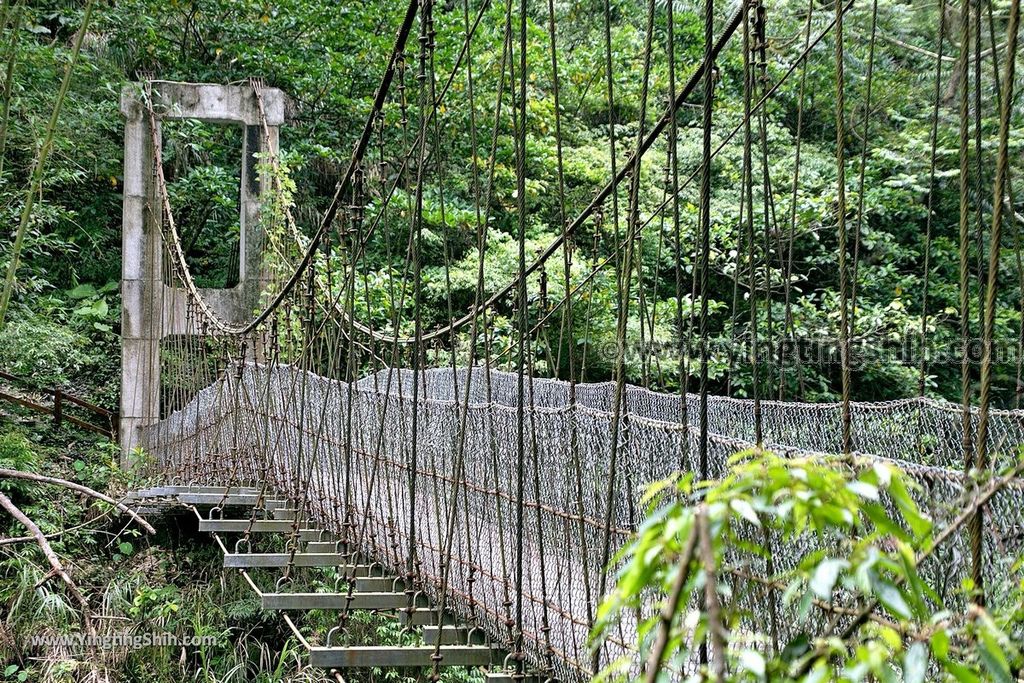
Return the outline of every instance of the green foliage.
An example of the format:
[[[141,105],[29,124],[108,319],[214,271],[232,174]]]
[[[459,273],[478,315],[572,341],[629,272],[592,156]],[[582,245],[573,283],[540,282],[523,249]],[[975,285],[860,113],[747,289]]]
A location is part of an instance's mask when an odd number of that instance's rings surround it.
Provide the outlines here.
[[[267,214],[281,274],[296,249],[282,229],[284,208],[293,209],[306,236],[326,205],[367,111],[401,13],[401,3],[254,2],[246,0],[128,0],[98,5],[29,226],[14,310],[0,340],[0,368],[48,385],[77,388],[111,406],[116,402],[122,179],[121,88],[141,72],[168,80],[235,82],[257,76],[293,97],[295,115],[282,130],[282,168],[259,167],[283,187]],[[732,671],[737,677],[786,679],[801,662],[814,661],[804,678],[920,680],[923,662],[959,680],[1003,680],[1020,668],[1021,567],[1006,566],[997,602],[947,623],[915,567],[936,531],[904,492],[900,474],[879,468],[853,474],[816,461],[793,463],[760,454],[741,461],[727,480],[708,490],[685,481],[663,490],[605,613],[606,623],[643,602],[642,591],[668,588],[684,541],[702,510],[708,515],[718,567],[729,548],[751,551],[750,530],[767,529],[787,540],[816,534],[823,548],[781,577],[792,609],[804,619],[838,595],[880,602],[886,617],[911,634],[869,620],[851,642],[795,641],[770,658],[730,648]],[[852,376],[855,399],[882,400],[916,393],[917,364],[891,351],[916,338],[924,322],[931,347],[946,350],[959,338],[957,271],[958,121],[948,67],[941,86],[935,188],[929,188],[933,59],[903,46],[935,49],[939,6],[880,0],[871,121],[863,128],[870,6],[856,4],[847,18],[847,222],[860,238],[854,349],[866,355]],[[756,151],[767,150],[767,185],[753,188],[761,303],[758,328],[751,328],[739,209],[743,154],[737,138],[725,144],[712,166],[710,318],[712,392],[749,396],[755,387],[750,359],[730,346],[736,340],[777,340],[785,317],[784,289],[791,288],[793,337],[812,352],[833,353],[838,321],[836,262],[835,70],[828,39],[812,51],[804,105],[799,113],[799,71],[765,104],[764,136],[755,132]],[[361,259],[354,306],[357,317],[379,331],[411,334],[415,314],[429,328],[464,312],[477,297],[478,231],[485,236],[483,296],[490,296],[511,280],[517,270],[515,166],[511,116],[495,121],[505,4],[471,2],[465,9],[484,14],[473,46],[475,111],[469,112],[467,75],[460,69],[438,111],[436,173],[424,189],[423,302],[417,310],[408,289],[407,244],[412,193],[401,186]],[[123,533],[110,544],[90,533],[71,531],[55,542],[59,550],[85,558],[95,583],[114,578],[107,595],[118,612],[190,632],[218,633],[218,646],[189,654],[184,668],[168,654],[133,657],[124,666],[135,680],[181,680],[184,675],[255,680],[283,679],[295,663],[295,646],[262,617],[248,593],[233,582],[208,599],[192,586],[209,580],[210,559],[189,551],[186,561],[207,569],[180,573],[140,539]],[[641,2],[609,0],[614,106],[605,99],[603,2],[574,0],[553,3],[558,30],[566,216],[575,216],[610,175],[612,137],[621,168],[637,135],[644,19]],[[677,304],[686,320],[701,302],[689,294],[698,224],[697,184],[685,181],[701,165],[700,113],[686,106],[679,113],[680,225],[657,216],[667,197],[665,142],[646,155],[640,177],[641,257],[627,324],[631,341],[643,337],[660,352],[627,354],[628,378],[660,389],[679,388]],[[572,240],[570,282],[564,282],[561,250],[527,283],[531,324],[551,315],[532,343],[537,373],[566,377],[570,348],[586,361],[579,378],[593,382],[610,378],[620,295],[613,268],[626,217],[607,204]],[[164,128],[165,169],[188,260],[201,286],[231,286],[237,273],[240,130],[183,122]],[[0,224],[16,226],[34,157],[81,15],[81,3],[26,2],[20,30],[3,31],[0,57],[15,67],[0,175]],[[557,185],[554,84],[549,60],[546,7],[540,2],[528,16],[527,255],[534,257],[562,232]],[[74,628],[75,611],[60,591],[33,588],[45,573],[34,551],[24,549],[0,561],[0,595],[20,635],[44,621],[54,631]],[[76,445],[72,455],[6,429],[0,436],[0,464],[39,472],[58,466],[92,486],[125,486],[109,446]],[[841,382],[833,358],[794,369],[761,368],[761,391],[814,401],[834,400]],[[768,80],[780,79],[802,50],[806,2],[769,1]],[[729,47],[717,63],[714,145],[742,121],[742,57]],[[21,482],[3,484],[50,534],[96,509],[69,495],[49,496]],[[703,51],[699,2],[673,1],[679,81],[688,77]],[[997,309],[997,337],[1015,340],[1021,316],[1013,257],[1015,230],[1007,230]],[[442,83],[456,63],[464,19],[461,4],[436,4],[436,79]],[[666,2],[657,2],[648,127],[660,113],[668,86]],[[487,343],[495,364],[512,363],[515,309],[506,299],[490,313]],[[203,372],[173,372],[196,362],[164,348],[165,397],[201,389]],[[956,400],[960,391],[960,365],[947,359],[929,367],[928,392]],[[478,131],[498,130],[490,205],[479,207],[474,174],[490,170],[487,134],[471,141],[471,113]],[[987,137],[982,159],[970,159],[986,189],[992,174],[993,107],[985,106],[980,124]],[[932,189],[934,210],[928,309],[922,310],[925,209]],[[392,168],[367,164],[368,217],[379,208]],[[1013,364],[998,365],[993,400],[1011,405],[1017,388]],[[689,635],[706,633],[708,615],[702,612],[696,625],[673,622],[672,656],[685,652]],[[417,116],[388,101],[382,123],[386,131],[416,130]],[[376,619],[351,625],[353,634],[398,642],[395,624]],[[1021,176],[1021,110],[1014,109],[1010,175]],[[991,64],[985,61],[981,81],[985,101],[995,101]],[[301,311],[280,322],[282,338],[300,332]],[[831,11],[813,4],[812,35],[823,29]],[[574,288],[572,325],[555,307]],[[793,280],[784,281],[789,230],[793,229]],[[969,259],[976,278],[986,251],[972,243]],[[391,140],[369,157],[395,157],[404,151]],[[346,255],[338,252],[320,275],[341,272]],[[991,213],[987,198],[975,198],[984,230]],[[646,621],[641,652],[651,646],[657,622]],[[685,595],[702,590],[696,565]],[[27,673],[22,664],[2,672],[9,680]],[[0,269],[11,258],[6,241],[0,241]],[[447,352],[430,349],[431,362],[448,363]],[[412,95],[417,83],[410,68],[403,83]],[[467,360],[468,334],[462,334],[459,361]],[[688,498],[697,488],[707,497],[702,507]],[[676,265],[682,267],[683,297],[676,290]],[[759,153],[753,177],[763,179]]]
[[[851,468],[839,461],[816,458],[782,458],[770,453],[750,452],[737,455],[728,476],[718,483],[697,486],[689,475],[655,484],[648,494],[651,514],[619,558],[623,563],[616,587],[600,607],[595,635],[600,643],[624,617],[641,613],[637,654],[613,662],[601,676],[617,680],[633,678],[637,661],[678,670],[704,646],[721,662],[712,634],[732,639],[724,649],[725,681],[922,681],[930,669],[928,680],[1008,680],[1024,663],[1018,643],[1023,632],[1024,572],[1019,559],[1008,569],[1007,580],[989,588],[988,609],[969,601],[971,586],[948,596],[935,582],[936,572],[920,572],[924,563],[957,533],[967,516],[956,516],[939,528],[914,500],[920,494],[904,474],[885,462]],[[746,600],[765,591],[770,606],[751,611]],[[792,634],[788,641],[773,641],[773,630]]]
[[[5,430],[0,436],[0,468],[32,472],[38,470],[39,461],[35,449],[24,434],[16,430]]]
[[[144,71],[169,80],[237,82],[256,75],[293,98],[295,115],[282,130],[287,198],[307,235],[331,193],[366,111],[401,10],[395,2],[333,8],[303,0],[274,5],[226,0],[207,2],[132,0],[98,8],[82,58],[83,77],[73,83],[41,200],[34,210],[15,322],[57,314],[93,340],[118,327],[115,295],[79,302],[72,294],[81,283],[100,289],[117,278],[122,160],[117,99],[124,83]],[[924,312],[930,347],[947,355],[929,368],[928,391],[958,399],[960,370],[949,347],[958,337],[956,270],[957,119],[952,97],[944,93],[940,109],[929,306],[921,311],[934,60],[903,45],[933,50],[937,39],[937,7],[879,0],[877,33],[895,38],[876,43],[872,116],[864,138],[863,116],[870,7],[854,6],[847,18],[847,186],[850,228],[860,234],[855,334],[865,347],[892,350],[918,338]],[[795,197],[792,192],[800,70],[783,82],[764,109],[771,212],[766,226],[760,155],[755,154],[754,224],[766,240],[755,249],[769,267],[773,304],[768,312],[760,285],[759,339],[776,341],[781,333],[788,234],[793,227],[794,277],[791,292],[794,336],[812,352],[833,350],[836,335],[834,67],[827,38],[811,54],[800,135],[801,163]],[[487,236],[484,296],[497,292],[516,272],[514,176],[511,118],[494,121],[505,5],[486,6],[473,44],[477,150],[471,147],[466,70],[458,69],[437,114],[445,187],[432,177],[424,195],[424,302],[418,312],[428,326],[441,324],[473,303],[477,277],[475,172],[486,170],[492,126],[498,130]],[[609,129],[623,163],[637,131],[644,13],[636,2],[609,2],[615,107],[605,99],[603,8],[591,0],[575,0],[554,5],[559,32],[562,140],[568,217],[584,207],[610,173]],[[164,127],[165,170],[188,261],[201,285],[231,286],[237,270],[239,129],[184,121]],[[658,355],[632,353],[627,369],[631,380],[673,390],[680,385],[675,324],[675,227],[655,214],[667,199],[663,140],[644,159],[640,191],[642,273],[632,288],[630,331],[663,349]],[[64,6],[31,3],[17,43],[11,120],[0,187],[0,218],[16,219],[21,187],[80,14]],[[535,344],[538,372],[565,376],[568,351],[612,342],[618,306],[617,278],[601,275],[583,285],[592,268],[613,258],[625,219],[605,207],[601,218],[584,224],[573,243],[574,330],[562,330],[563,312],[555,311]],[[528,18],[528,256],[535,254],[559,234],[554,93],[544,6],[537,6]],[[751,338],[745,283],[734,300],[734,277],[746,271],[739,212],[742,153],[739,134],[722,148],[712,168],[711,333],[719,350]],[[410,197],[399,186],[389,216],[366,247],[355,305],[361,320],[378,330],[389,331],[397,313],[407,334],[414,314],[405,259]],[[874,355],[854,368],[854,397],[874,401],[914,394],[918,358],[889,352]],[[768,81],[780,80],[801,52],[807,5],[791,0],[769,2]],[[826,401],[836,398],[839,378],[832,362],[814,362],[797,374],[765,363],[760,391]],[[719,59],[714,145],[742,121],[742,58],[732,46]],[[681,83],[702,53],[700,6],[675,3],[676,71]],[[462,7],[445,5],[434,12],[438,37],[434,66],[439,83],[454,69],[464,22]],[[712,358],[712,391],[751,395],[752,367],[744,352],[732,352]],[[657,4],[648,125],[655,119],[668,86],[666,5]],[[544,297],[539,274],[530,280],[530,320],[537,321],[567,294],[557,251],[549,264]],[[684,284],[691,280],[698,200],[696,182],[684,182],[679,204]],[[698,113],[685,106],[680,112],[679,162],[683,181],[700,166]],[[17,342],[38,340],[42,368],[71,343],[37,326],[13,330]],[[1000,288],[998,334],[1013,339],[1020,321],[1015,284]],[[511,302],[500,302],[494,314],[494,349],[509,347],[514,337]],[[1007,361],[996,371],[994,400],[1008,405],[1015,393],[1015,367]],[[389,170],[367,169],[369,216],[378,208]],[[611,358],[590,352],[583,379],[609,378]],[[398,133],[403,116],[396,102],[386,103],[383,128]],[[401,155],[391,132],[383,150],[371,148],[369,157]],[[2,362],[35,366],[35,359],[4,349]],[[815,7],[811,35],[824,29],[831,13]],[[1007,235],[1004,282],[1016,282]],[[982,89],[991,94],[994,71],[982,64]],[[987,136],[994,130],[994,108],[985,108],[982,124]],[[982,187],[991,179],[990,149],[984,148]],[[1011,156],[1016,166],[1023,140],[1011,137]],[[864,151],[864,192],[858,181]],[[982,203],[982,227],[991,209]],[[282,223],[278,206],[269,220]]]

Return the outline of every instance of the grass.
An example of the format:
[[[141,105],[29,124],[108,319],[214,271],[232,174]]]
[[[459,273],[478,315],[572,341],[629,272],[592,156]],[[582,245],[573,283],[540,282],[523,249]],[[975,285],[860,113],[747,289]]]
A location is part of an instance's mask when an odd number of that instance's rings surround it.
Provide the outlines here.
[[[249,683],[334,681],[321,670],[308,668],[300,646],[279,614],[264,612],[241,575],[222,571],[220,551],[210,537],[198,533],[189,518],[170,515],[156,523],[159,533],[152,539],[106,514],[105,506],[92,504],[61,488],[0,480],[0,487],[49,534],[65,531],[51,542],[91,604],[100,634],[170,634],[181,640],[207,635],[210,640],[182,647],[157,645],[134,649],[114,648],[102,654],[102,662],[90,661],[73,643],[32,643],[32,637],[81,634],[81,614],[58,582],[46,580],[49,568],[34,542],[0,547],[0,681],[35,681],[53,683],[92,680],[94,665],[100,662],[112,681],[135,681],[139,683]],[[29,432],[17,427],[0,427],[0,466],[31,470],[84,483],[116,496],[138,484],[117,467],[116,450],[103,441],[84,439],[66,429],[57,432],[46,426]],[[333,638],[333,644],[416,644],[420,634],[404,630],[393,616],[357,612],[347,618],[343,632]],[[314,611],[302,616],[301,627],[311,642],[321,643],[341,618],[338,612]],[[331,569],[305,569],[294,572],[295,590],[334,590]],[[349,672],[345,679],[353,683],[414,680],[404,672],[377,669]],[[479,672],[466,669],[442,668],[442,680],[451,683],[483,680]],[[0,516],[0,536],[22,536],[25,532],[13,520]],[[278,572],[259,569],[251,574],[260,585],[274,585]],[[273,539],[261,539],[264,551],[273,550]],[[94,523],[75,530],[90,518]]]

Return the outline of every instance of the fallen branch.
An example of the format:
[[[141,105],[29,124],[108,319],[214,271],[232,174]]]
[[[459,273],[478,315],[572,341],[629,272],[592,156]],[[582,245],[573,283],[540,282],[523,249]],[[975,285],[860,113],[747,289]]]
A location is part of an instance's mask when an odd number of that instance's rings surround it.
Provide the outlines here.
[[[9,478],[25,480],[61,486],[87,495],[107,503],[133,519],[150,534],[155,534],[156,530],[143,518],[122,503],[117,501],[112,498],[83,485],[66,480],[23,471],[0,468],[0,478]]]
[[[47,577],[54,575],[60,577],[66,586],[68,591],[81,607],[84,627],[95,643],[97,634],[92,621],[92,615],[90,606],[74,582],[64,568],[60,560],[37,525],[26,515],[4,494],[0,492],[0,506],[4,509],[30,532],[52,568],[52,572]]]

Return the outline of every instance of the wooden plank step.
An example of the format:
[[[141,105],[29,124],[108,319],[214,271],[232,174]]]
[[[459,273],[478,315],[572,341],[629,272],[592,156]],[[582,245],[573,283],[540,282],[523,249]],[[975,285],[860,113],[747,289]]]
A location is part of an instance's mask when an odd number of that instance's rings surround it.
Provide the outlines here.
[[[398,577],[391,576],[385,577],[371,577],[367,576],[356,579],[355,590],[363,592],[404,592],[404,582]]]
[[[424,643],[428,645],[436,645],[440,639],[440,645],[460,645],[469,643],[470,629],[464,626],[448,625],[425,625],[422,629]]]
[[[349,647],[310,647],[310,665],[323,668],[410,667],[431,667],[434,662],[435,646],[388,647],[384,646],[353,646]],[[438,666],[486,666],[500,661],[500,654],[485,646],[450,646],[440,648]]]
[[[292,565],[300,567],[334,567],[348,576],[369,576],[370,567],[366,565],[346,565],[346,556],[335,553],[314,553],[300,552],[294,554]],[[224,567],[233,569],[240,568],[283,568],[289,565],[289,553],[229,553],[224,556]]]
[[[315,609],[326,610],[394,610],[407,608],[409,599],[404,593],[367,593],[353,592],[351,596],[346,593],[263,593],[261,597],[262,607],[268,610],[311,610]]]

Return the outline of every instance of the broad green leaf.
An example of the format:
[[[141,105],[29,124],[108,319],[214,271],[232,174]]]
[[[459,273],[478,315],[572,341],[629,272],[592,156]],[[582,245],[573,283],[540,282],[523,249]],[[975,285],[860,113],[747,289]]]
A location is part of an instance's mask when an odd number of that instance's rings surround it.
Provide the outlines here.
[[[866,504],[862,509],[864,513],[874,524],[878,532],[887,534],[909,543],[913,541],[903,528],[892,520],[881,505],[877,504]]]
[[[781,656],[784,662],[793,662],[800,658],[810,650],[810,639],[806,633],[800,633],[784,646]]]
[[[908,650],[905,656],[903,670],[905,683],[923,683],[926,673],[928,658],[926,649],[923,643],[917,642],[912,645]]]
[[[811,591],[818,597],[823,600],[830,600],[836,582],[841,572],[850,565],[847,561],[839,559],[826,559],[820,563],[816,567],[809,584]]]
[[[761,526],[761,523],[755,510],[748,501],[741,499],[735,499],[730,502],[730,508],[735,512],[756,526]]]
[[[949,637],[945,630],[939,629],[932,634],[930,641],[931,648],[934,655],[940,661],[948,658],[949,650]]]
[[[979,683],[982,679],[970,669],[966,666],[960,663],[954,662],[946,659],[943,663],[944,668],[960,683]]]
[[[911,610],[899,588],[887,581],[882,579],[876,579],[872,581],[872,588],[880,602],[890,613],[902,619],[910,619],[912,615]]]
[[[1012,683],[1013,679],[1008,661],[1002,647],[987,620],[980,619],[976,622],[980,624],[979,632],[980,638],[978,644],[980,659],[984,667],[991,676],[991,680],[1001,683]]]
[[[892,478],[891,484],[888,490],[907,523],[911,528],[918,539],[923,539],[932,531],[932,522],[924,516],[909,494],[903,480],[898,476]]]
[[[68,297],[75,299],[82,299],[97,295],[97,292],[94,286],[90,284],[80,284],[68,292]]]
[[[860,497],[868,500],[877,501],[879,498],[878,488],[864,481],[855,480],[847,483],[846,488]]]
[[[758,652],[751,650],[744,650],[739,653],[739,660],[740,668],[750,672],[759,678],[764,678],[766,671],[766,663],[764,657]]]

